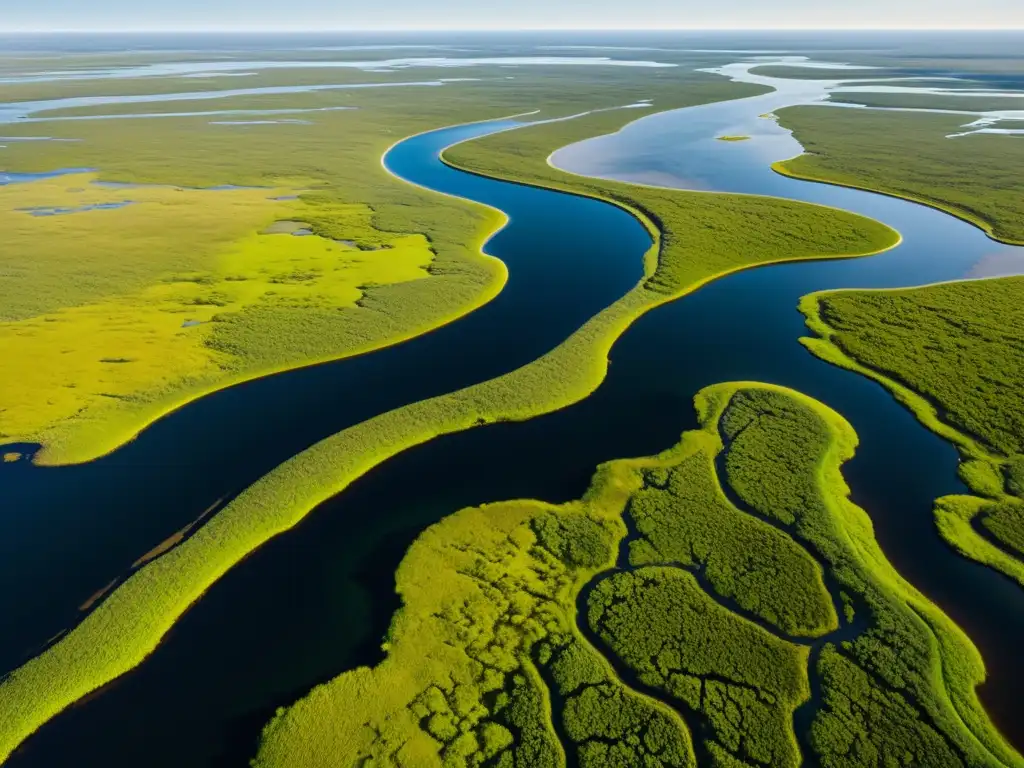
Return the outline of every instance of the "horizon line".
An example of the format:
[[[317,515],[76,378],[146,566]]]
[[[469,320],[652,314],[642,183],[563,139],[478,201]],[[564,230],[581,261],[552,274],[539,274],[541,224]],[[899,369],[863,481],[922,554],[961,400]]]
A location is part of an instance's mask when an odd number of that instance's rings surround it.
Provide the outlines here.
[[[952,26],[918,27],[901,26],[885,27],[835,27],[823,26],[737,27],[699,26],[685,27],[574,27],[378,27],[329,29],[298,27],[285,29],[258,27],[244,28],[230,27],[152,28],[0,28],[0,34],[172,34],[188,33],[215,34],[233,33],[292,34],[296,33],[329,34],[444,32],[527,32],[630,33],[645,32],[652,33],[675,32],[1009,32],[1024,32],[1024,27],[987,26],[967,27],[958,25]]]

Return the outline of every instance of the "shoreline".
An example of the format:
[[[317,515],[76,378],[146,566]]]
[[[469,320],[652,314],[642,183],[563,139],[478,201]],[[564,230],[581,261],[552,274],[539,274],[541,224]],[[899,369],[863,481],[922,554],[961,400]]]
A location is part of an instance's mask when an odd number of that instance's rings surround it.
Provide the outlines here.
[[[981,461],[1001,474],[1002,462],[1006,457],[988,450],[978,439],[943,421],[935,405],[908,386],[850,356],[834,341],[835,331],[821,316],[821,297],[829,294],[849,292],[853,289],[836,289],[811,293],[801,299],[799,309],[806,319],[806,325],[813,335],[800,339],[801,344],[819,359],[862,376],[879,384],[924,427],[952,445],[961,457],[961,466],[970,461]],[[936,499],[933,511],[937,528],[943,540],[961,555],[992,569],[1024,587],[1024,564],[1001,547],[989,540],[975,529],[975,524],[985,504],[1012,497],[1008,495],[993,498],[972,485],[961,472],[961,480],[975,496],[952,495]],[[857,289],[858,292],[895,292],[913,290],[906,288],[887,288],[883,289]]]
[[[1007,245],[1024,247],[1024,240],[1019,241],[1001,238],[995,234],[993,225],[979,216],[972,214],[964,209],[925,198],[886,190],[865,185],[820,177],[809,176],[791,169],[786,165],[812,153],[805,152],[795,157],[772,163],[770,169],[783,176],[800,181],[848,188],[902,200],[934,209],[961,220],[979,229],[994,242]]]

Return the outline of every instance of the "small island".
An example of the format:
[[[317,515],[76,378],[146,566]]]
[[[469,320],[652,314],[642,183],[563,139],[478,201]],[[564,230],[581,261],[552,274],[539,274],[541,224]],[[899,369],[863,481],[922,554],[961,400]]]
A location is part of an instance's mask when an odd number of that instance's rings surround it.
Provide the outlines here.
[[[752,137],[745,135],[725,135],[723,136],[716,137],[718,141],[732,142],[736,142],[747,141]]]

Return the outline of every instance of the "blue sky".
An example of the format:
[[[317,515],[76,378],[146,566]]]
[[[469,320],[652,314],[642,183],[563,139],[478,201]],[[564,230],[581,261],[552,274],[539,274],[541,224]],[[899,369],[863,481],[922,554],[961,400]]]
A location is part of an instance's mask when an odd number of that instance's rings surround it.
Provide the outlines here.
[[[1024,0],[771,0],[724,0],[717,2],[686,0],[432,0],[109,0],[1,0],[0,29],[166,30],[203,29],[324,30],[328,29],[583,28],[905,28],[1024,27]]]

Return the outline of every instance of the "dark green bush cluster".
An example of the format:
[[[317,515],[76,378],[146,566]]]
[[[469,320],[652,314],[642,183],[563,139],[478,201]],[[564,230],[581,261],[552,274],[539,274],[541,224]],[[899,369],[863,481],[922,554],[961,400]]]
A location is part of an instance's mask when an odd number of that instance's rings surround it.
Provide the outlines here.
[[[825,338],[806,341],[812,350],[841,364],[851,359],[856,370],[879,379],[930,428],[956,443],[963,457],[959,475],[975,495],[991,503],[946,500],[937,509],[941,534],[962,553],[991,565],[1024,583],[1024,563],[1021,558],[1024,529],[1024,350],[1024,277],[953,283],[893,291],[841,291],[809,295],[800,304],[814,330]],[[997,550],[979,536],[979,531],[999,546]]]
[[[570,567],[593,568],[607,562],[612,553],[610,545],[612,540],[611,535],[605,527],[591,518],[578,514],[573,515],[548,513],[537,516],[533,521],[533,530],[537,537],[539,545]]]
[[[1008,457],[1024,452],[1024,277],[954,283],[897,291],[848,291],[820,295],[822,319],[834,330],[832,341],[854,359],[905,384],[934,403],[949,422]]]
[[[873,768],[877,766],[913,766],[917,768],[954,768],[965,765],[960,753],[944,736],[928,723],[926,717],[900,692],[879,684],[868,672],[844,654],[830,647],[823,651],[819,664],[821,670],[823,695],[822,706],[812,726],[812,740],[821,759],[822,768]]]
[[[1020,502],[1006,501],[1001,503],[995,503],[985,508],[980,520],[981,525],[1004,546],[1024,560],[1024,503]]]
[[[606,662],[581,639],[568,639],[565,645],[555,651],[548,668],[562,704],[562,725],[569,743],[565,746],[574,752],[581,768],[630,768],[643,765],[651,768],[692,766],[694,761],[689,732],[672,710],[628,688],[613,675]]]
[[[792,711],[810,695],[806,676],[807,650],[780,639],[731,613],[708,597],[691,574],[677,568],[649,567],[632,572],[620,572],[602,581],[590,595],[588,622],[608,646],[639,678],[641,682],[671,695],[710,726],[709,741],[741,761],[770,766],[799,765],[799,753],[792,732]]]
[[[826,694],[824,707],[817,712],[812,733],[812,745],[825,765],[847,765],[847,749],[856,744],[857,764],[944,764],[916,762],[911,758],[935,743],[945,744],[958,760],[994,765],[993,758],[964,733],[958,713],[949,707],[935,671],[942,666],[950,693],[961,698],[970,675],[968,658],[937,658],[936,634],[948,631],[941,621],[924,620],[921,612],[900,596],[908,593],[895,571],[863,556],[862,550],[873,544],[870,525],[846,499],[844,487],[830,487],[828,470],[839,465],[828,423],[811,406],[776,391],[751,389],[735,394],[720,423],[727,446],[727,480],[743,501],[759,513],[788,523],[795,538],[817,551],[844,590],[866,606],[872,622],[859,636],[822,654],[818,669]],[[891,763],[897,755],[905,755],[910,762]],[[875,763],[871,755],[888,757]]]
[[[631,565],[673,564],[699,569],[715,592],[789,635],[815,637],[837,628],[837,617],[817,563],[803,548],[782,532],[735,508],[725,497],[715,475],[711,449],[701,449],[672,467],[649,474],[649,485],[633,495],[629,511],[641,536],[630,544]]]

